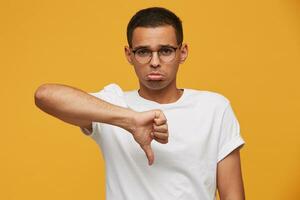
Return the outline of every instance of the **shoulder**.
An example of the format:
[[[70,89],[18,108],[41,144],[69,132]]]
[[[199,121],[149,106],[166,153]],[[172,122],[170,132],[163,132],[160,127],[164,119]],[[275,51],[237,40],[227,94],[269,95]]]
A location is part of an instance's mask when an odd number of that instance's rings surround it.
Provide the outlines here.
[[[113,93],[117,95],[122,96],[123,94],[123,89],[116,83],[111,83],[107,84],[105,87],[104,85],[103,91],[109,93]]]
[[[122,88],[116,83],[110,83],[106,85],[103,88],[96,92],[92,92],[88,94],[90,94],[101,99],[111,103],[114,104],[121,106],[124,106],[124,92]]]
[[[212,106],[223,107],[223,108],[230,104],[230,100],[223,94],[219,92],[206,90],[202,90],[190,88],[188,88],[190,98],[191,98],[207,106]]]
[[[110,83],[106,85],[102,88],[96,92],[93,92],[89,93],[95,96],[97,96],[101,95],[100,96],[104,94],[109,95],[107,94],[116,95],[122,96],[123,95],[123,91],[121,87],[118,84],[114,83]]]

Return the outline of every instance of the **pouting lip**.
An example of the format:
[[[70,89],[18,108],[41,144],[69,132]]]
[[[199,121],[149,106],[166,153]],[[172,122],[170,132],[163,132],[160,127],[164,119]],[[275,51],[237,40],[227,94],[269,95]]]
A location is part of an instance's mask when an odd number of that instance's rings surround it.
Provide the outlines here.
[[[147,75],[159,75],[163,76],[164,75],[158,72],[152,72]]]
[[[160,74],[162,73],[155,72],[151,72],[151,73],[147,75],[147,80],[151,81],[152,80],[157,80],[155,81],[162,80],[163,80],[164,75]],[[150,76],[154,76],[154,77],[152,77]],[[159,76],[157,77],[155,77],[155,76]]]

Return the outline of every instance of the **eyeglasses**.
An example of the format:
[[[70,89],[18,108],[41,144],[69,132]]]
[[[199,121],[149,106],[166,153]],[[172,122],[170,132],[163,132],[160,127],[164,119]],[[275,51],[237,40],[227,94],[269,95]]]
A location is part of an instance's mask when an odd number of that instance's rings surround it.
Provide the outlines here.
[[[135,54],[134,55],[135,59],[140,63],[142,64],[146,64],[149,63],[153,56],[153,52],[157,52],[160,60],[161,61],[165,63],[167,63],[173,61],[176,56],[176,50],[180,48],[181,47],[181,43],[178,47],[169,46],[169,45],[161,47],[161,48],[156,51],[153,51],[147,48],[142,47],[131,51]]]

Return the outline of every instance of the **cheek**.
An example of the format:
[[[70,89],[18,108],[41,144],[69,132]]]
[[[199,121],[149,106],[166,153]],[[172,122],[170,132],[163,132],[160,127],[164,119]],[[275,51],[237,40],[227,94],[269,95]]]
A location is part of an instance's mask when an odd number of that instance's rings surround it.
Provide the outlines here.
[[[177,74],[178,68],[179,67],[178,63],[174,63],[171,65],[167,66],[167,68],[166,72],[168,75],[169,76],[175,76]]]
[[[142,67],[144,66],[134,65],[134,69],[136,73],[138,76],[142,76],[146,73],[144,69],[146,68]]]

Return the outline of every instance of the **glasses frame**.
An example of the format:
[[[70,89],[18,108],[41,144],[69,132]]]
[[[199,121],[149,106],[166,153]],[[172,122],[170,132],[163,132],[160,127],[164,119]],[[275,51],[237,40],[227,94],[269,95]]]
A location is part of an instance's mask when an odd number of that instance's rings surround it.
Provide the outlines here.
[[[141,63],[136,57],[136,52],[141,49],[145,49],[143,48],[134,49],[130,47],[130,50],[133,52],[135,60],[136,60],[141,64],[147,64],[151,61],[153,57],[153,53],[156,52],[157,52],[159,60],[160,60],[160,62],[166,63],[171,62],[175,59],[176,55],[175,55],[175,57],[171,60],[167,62],[163,62],[160,57],[159,51],[163,48],[165,47],[172,48],[174,50],[175,54],[176,54],[177,49],[180,49],[182,45],[182,43],[176,47],[174,47],[170,45],[169,45],[162,47],[156,51],[152,51],[151,49],[147,49],[151,51],[151,55],[149,59],[150,60],[144,63]]]

